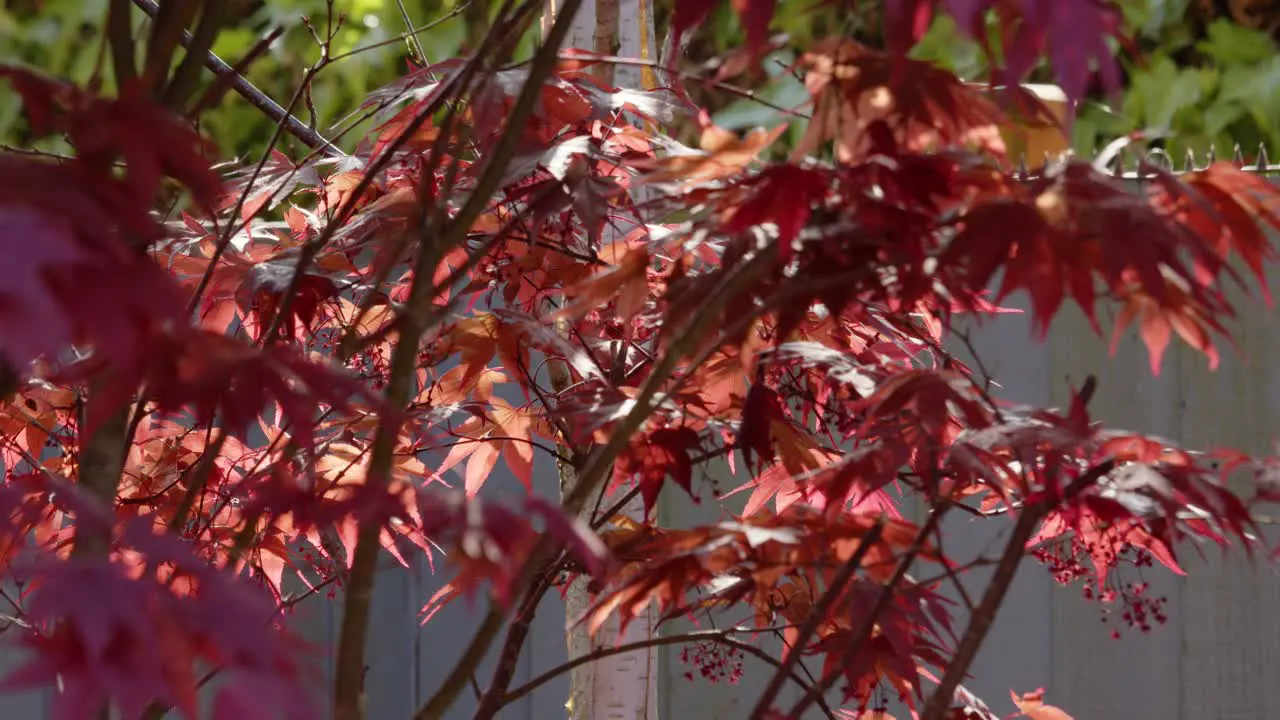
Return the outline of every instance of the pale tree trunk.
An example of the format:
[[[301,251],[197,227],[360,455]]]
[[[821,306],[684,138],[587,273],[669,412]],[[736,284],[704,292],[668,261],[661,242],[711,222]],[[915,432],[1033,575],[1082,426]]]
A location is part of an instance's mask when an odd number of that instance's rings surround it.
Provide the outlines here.
[[[570,691],[566,706],[569,720],[657,720],[657,650],[649,649],[610,657],[575,668],[570,674]],[[597,53],[652,60],[656,58],[651,0],[588,0],[581,7],[563,47],[593,51]],[[573,582],[567,592],[568,648],[570,658],[580,657],[599,647],[615,646],[649,638],[654,632],[654,618],[649,611],[634,619],[622,634],[616,615],[591,638],[584,626],[575,624],[590,607],[591,599],[584,581]],[[617,86],[633,89],[651,89],[656,85],[652,69],[632,66],[616,66],[601,65],[600,77]],[[624,515],[638,520],[643,518],[643,506],[638,495],[621,510]],[[559,0],[547,0],[542,25],[545,32],[554,20]],[[571,468],[561,467],[561,493],[569,493],[576,479]],[[553,368],[553,385],[567,382],[567,369]],[[588,502],[586,513],[593,509],[594,503]]]

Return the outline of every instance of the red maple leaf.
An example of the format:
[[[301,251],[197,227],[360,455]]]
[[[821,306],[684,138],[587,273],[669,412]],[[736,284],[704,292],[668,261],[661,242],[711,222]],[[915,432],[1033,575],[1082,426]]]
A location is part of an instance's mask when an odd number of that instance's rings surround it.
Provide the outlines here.
[[[996,103],[980,89],[961,82],[954,74],[927,62],[906,59],[875,50],[846,39],[833,39],[814,45],[801,59],[806,71],[805,84],[814,104],[814,117],[791,156],[798,159],[817,151],[829,140],[835,139],[837,160],[848,162],[864,159],[877,145],[869,130],[882,125],[891,131],[891,148],[914,151],[954,146],[973,146],[1001,155],[1006,151],[999,129],[1006,118]]]
[[[131,191],[124,196],[134,209],[148,210],[164,175],[172,177],[190,189],[197,202],[206,208],[213,208],[222,194],[221,180],[211,171],[207,144],[191,127],[153,99],[142,84],[128,84],[117,98],[103,98],[19,67],[0,65],[0,78],[8,78],[20,93],[35,131],[40,135],[64,132],[77,152],[74,163],[87,169],[100,180],[114,181],[116,174],[115,163],[122,159],[125,165],[125,185]]]
[[[290,346],[254,347],[242,341],[216,333],[190,328],[155,338],[148,348],[148,364],[135,376],[122,380],[114,386],[118,401],[124,402],[136,386],[132,381],[144,378],[159,411],[174,412],[189,407],[200,423],[212,423],[215,419],[232,434],[247,432],[270,402],[274,402],[281,412],[281,425],[287,422],[294,438],[305,447],[311,446],[317,402],[340,408],[350,407],[353,401],[361,401],[375,409],[386,409],[381,399],[357,378],[335,368],[315,363]]]
[[[742,452],[748,468],[769,463],[776,457],[772,431],[773,424],[779,420],[785,420],[781,401],[776,392],[761,382],[756,382],[748,391],[742,408],[742,420],[736,432],[735,447]]]
[[[656,430],[632,445],[618,458],[614,473],[615,481],[623,482],[630,478],[638,478],[646,514],[652,511],[660,491],[668,476],[679,486],[691,495],[693,462],[689,452],[700,445],[700,439],[696,431],[688,427],[675,427]]]
[[[1107,40],[1114,38],[1126,42],[1120,31],[1121,12],[1116,3],[1105,0],[1020,0],[1013,2],[998,0],[943,0],[961,30],[977,40],[992,59],[1003,58],[1004,65],[997,74],[1010,85],[1019,83],[1043,56],[1048,55],[1059,84],[1072,101],[1083,96],[1092,78],[1095,64],[1105,88],[1112,91],[1120,88],[1119,66]],[[934,0],[890,0],[886,4],[886,38],[897,53],[904,54],[924,35],[933,16]],[[1000,53],[996,53],[989,40],[990,33],[984,21],[988,11],[995,9],[999,23]]]
[[[0,278],[0,332],[7,338],[0,352],[15,368],[23,368],[39,355],[53,361],[72,344],[90,344],[106,362],[127,366],[139,361],[139,351],[155,324],[181,321],[182,301],[176,283],[157,266],[131,249],[126,232],[141,230],[149,236],[159,232],[151,219],[125,218],[131,225],[122,227],[111,184],[89,180],[79,169],[0,155],[0,251],[6,259],[5,272]]]
[[[533,433],[540,422],[528,408],[516,407],[499,398],[489,397],[484,407],[470,405],[463,407],[474,415],[450,431],[460,439],[453,443],[448,454],[434,472],[438,476],[467,459],[467,464],[464,473],[466,493],[473,497],[485,483],[501,455],[514,475],[531,491],[534,454]]]
[[[459,568],[459,574],[450,584],[450,595],[469,596],[480,581],[488,580],[492,583],[496,597],[504,603],[510,600],[510,583],[519,577],[532,549],[547,535],[561,545],[578,565],[592,577],[600,577],[608,562],[609,554],[603,542],[580,519],[567,516],[562,508],[532,495],[525,496],[518,509],[478,498],[468,498],[462,493],[431,490],[417,493],[417,509],[423,533],[437,543],[455,549],[446,556]]]
[[[228,671],[250,673],[274,687],[277,702],[272,711],[308,708],[307,677],[297,657],[307,657],[303,647],[292,635],[273,627],[274,607],[262,594],[193,556],[190,545],[177,537],[153,531],[154,518],[146,517],[130,521],[119,541],[143,557],[136,567],[125,567],[124,560],[40,558],[26,567],[34,589],[25,613],[33,625],[20,641],[36,655],[3,679],[5,687],[59,686],[54,696],[54,718],[72,720],[96,715],[104,703],[114,702],[126,716],[138,716],[153,702],[176,707],[189,717],[197,717],[197,663],[206,662],[225,666]],[[175,570],[168,583],[154,568],[167,566]]]
[[[740,184],[738,188],[748,193],[733,209],[722,229],[728,233],[739,233],[768,222],[778,227],[777,246],[783,263],[788,262],[795,252],[794,242],[825,196],[830,184],[830,177],[824,173],[792,164],[780,164],[771,166]]]
[[[768,29],[777,8],[777,0],[730,0],[731,5],[740,18],[746,33],[748,49],[754,53],[764,46],[768,37]],[[677,47],[683,34],[703,22],[719,0],[682,0],[676,4],[672,20],[673,35]]]

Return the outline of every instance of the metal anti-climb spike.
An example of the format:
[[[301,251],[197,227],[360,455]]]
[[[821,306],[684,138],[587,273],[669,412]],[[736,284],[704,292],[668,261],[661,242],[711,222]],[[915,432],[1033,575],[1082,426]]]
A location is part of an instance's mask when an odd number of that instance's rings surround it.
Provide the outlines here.
[[[1175,171],[1175,169],[1172,156],[1165,150],[1161,148],[1152,148],[1146,152],[1145,157],[1141,158],[1140,165],[1156,167],[1169,172]]]
[[[1245,161],[1241,147],[1237,142],[1234,147],[1233,160],[1233,164],[1237,167],[1242,169],[1245,165]]]
[[[1183,173],[1193,172],[1199,169],[1196,163],[1194,152],[1189,147],[1186,151],[1184,159],[1184,166],[1182,170]]]
[[[1207,157],[1207,163],[1210,165],[1214,164],[1217,161],[1216,146],[1215,144],[1211,143],[1208,150]]]
[[[1269,159],[1265,143],[1260,142],[1255,165],[1258,172],[1262,173],[1267,171],[1270,165]]]

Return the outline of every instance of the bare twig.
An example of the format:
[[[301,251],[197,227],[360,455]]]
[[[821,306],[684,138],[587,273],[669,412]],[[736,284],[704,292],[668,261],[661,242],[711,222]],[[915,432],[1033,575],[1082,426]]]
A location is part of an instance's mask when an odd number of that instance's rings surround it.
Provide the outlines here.
[[[272,46],[284,33],[283,26],[276,26],[260,38],[233,67],[233,72],[216,76],[214,80],[187,112],[187,118],[197,118],[205,111],[219,104],[227,91],[232,89],[232,79],[246,76],[248,68]]]
[[[778,667],[778,676],[792,681],[803,688],[808,683],[794,671],[760,649],[748,643],[737,641],[733,636],[741,634],[753,634],[760,631],[753,628],[725,628],[727,629],[697,631],[679,635],[657,636],[624,644],[598,648],[549,670],[508,693],[502,699],[503,705],[508,705],[558,677],[580,666],[612,656],[655,647],[701,642],[714,642],[745,651]]]
[[[893,574],[883,586],[877,601],[864,618],[862,624],[845,653],[846,660],[863,647],[870,637],[882,614],[892,599],[898,586],[906,576],[909,569],[924,546],[927,539],[938,525],[950,506],[942,505],[933,507],[924,526],[919,530],[912,544],[899,560]],[[804,711],[823,696],[842,675],[841,671],[846,662],[837,662],[830,673],[825,674],[791,709],[784,717],[801,718]]]
[[[732,95],[738,96],[787,115],[801,119],[810,119],[809,115],[800,111],[782,106],[760,97],[755,91],[670,66],[660,61],[638,58],[599,54],[592,55],[583,53],[565,57],[566,59],[583,60],[592,60],[605,64],[644,67],[659,70],[666,74],[726,92]]]
[[[212,48],[222,25],[225,2],[213,2],[206,0],[201,6],[201,15],[190,41],[186,41],[184,32],[180,37],[187,51],[164,92],[163,98],[168,107],[178,110],[183,106],[195,91],[198,85],[201,67],[212,54]]]
[[[106,30],[117,88],[121,88],[136,79],[137,73],[135,61],[135,45],[133,40],[128,0],[111,0],[106,25]]]
[[[1011,584],[1025,552],[1025,545],[1035,531],[1043,514],[1043,508],[1038,506],[1022,510],[1000,560],[978,606],[974,610],[956,653],[952,657],[940,682],[928,701],[921,715],[922,720],[943,720],[943,716],[950,708],[956,689],[976,655]]]
[[[219,77],[228,76],[231,87],[243,98],[273,121],[281,124],[288,133],[309,147],[332,156],[344,156],[345,153],[287,111],[237,72],[219,57],[211,52],[205,52],[203,56],[204,66]],[[132,2],[152,18],[160,9],[155,0],[133,0]],[[189,47],[193,41],[189,33],[184,32],[181,41],[184,47]],[[125,4],[126,16],[128,0],[113,0],[113,10],[117,4]]]
[[[475,219],[488,204],[490,195],[496,190],[505,169],[514,155],[523,125],[528,120],[541,93],[543,82],[557,64],[558,50],[572,23],[573,17],[583,0],[566,0],[560,15],[533,61],[526,81],[508,116],[506,130],[500,138],[479,181],[467,201],[446,229],[444,239],[446,243],[454,236],[464,238]],[[495,603],[465,652],[463,660],[457,663],[438,691],[415,715],[415,720],[438,720],[451,705],[494,641],[503,623],[501,608]],[[546,551],[540,552],[535,548],[535,562],[529,564],[516,589],[522,594],[527,584],[543,565],[540,561]]]
[[[421,44],[418,39],[412,20],[403,0],[395,0],[406,28],[406,39],[413,54],[417,60],[425,65],[427,62],[427,58]]]
[[[794,642],[787,652],[781,667],[773,675],[758,700],[748,720],[761,720],[770,709],[784,682],[794,671],[809,640],[828,616],[838,599],[844,595],[846,587],[861,566],[868,550],[879,540],[884,528],[884,520],[882,516],[861,539],[854,553],[833,577],[821,598],[799,630]]]
[[[437,26],[462,14],[475,5],[475,1],[456,4],[449,13],[423,25],[412,28],[405,32],[384,40],[357,47],[346,52],[333,55],[330,60],[334,62],[390,45],[405,41],[416,35],[430,30]]]
[[[590,524],[593,530],[597,530],[612,521],[641,491],[641,487],[636,485],[623,494],[623,496],[611,506],[602,512],[598,512],[596,517],[592,519]]]
[[[964,634],[939,683],[920,716],[922,720],[942,720],[950,706],[957,688],[976,656],[1006,595],[1022,559],[1026,554],[1026,546],[1044,516],[1059,499],[1048,494],[1037,502],[1024,505],[998,564],[978,606],[973,612]],[[1074,497],[1111,471],[1114,461],[1106,461],[1092,468],[1074,480],[1063,490],[1062,498],[1067,499]]]
[[[158,98],[163,92],[174,53],[179,44],[183,31],[195,15],[200,6],[199,0],[173,0],[164,4],[154,18],[148,41],[143,70],[144,76],[152,94]]]

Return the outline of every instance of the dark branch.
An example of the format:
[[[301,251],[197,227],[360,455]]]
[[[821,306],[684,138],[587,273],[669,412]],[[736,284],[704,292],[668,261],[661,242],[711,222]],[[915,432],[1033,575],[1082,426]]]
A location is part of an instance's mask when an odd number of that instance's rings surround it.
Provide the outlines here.
[[[203,60],[205,67],[220,78],[226,76],[231,88],[248,102],[308,147],[332,156],[345,156],[344,152],[290,113],[252,84],[233,68],[212,52],[205,52]],[[132,0],[146,14],[154,18],[160,10],[155,0]],[[190,47],[193,41],[191,34],[184,31],[181,41],[184,47]]]

